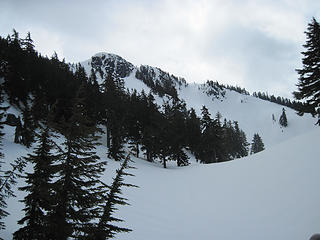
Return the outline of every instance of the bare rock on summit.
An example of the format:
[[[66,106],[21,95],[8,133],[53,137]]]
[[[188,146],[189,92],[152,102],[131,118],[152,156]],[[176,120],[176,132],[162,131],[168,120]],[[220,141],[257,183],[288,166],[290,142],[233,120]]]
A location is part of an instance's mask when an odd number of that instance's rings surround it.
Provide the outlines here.
[[[316,234],[312,235],[310,239],[308,240],[320,240],[320,234]]]

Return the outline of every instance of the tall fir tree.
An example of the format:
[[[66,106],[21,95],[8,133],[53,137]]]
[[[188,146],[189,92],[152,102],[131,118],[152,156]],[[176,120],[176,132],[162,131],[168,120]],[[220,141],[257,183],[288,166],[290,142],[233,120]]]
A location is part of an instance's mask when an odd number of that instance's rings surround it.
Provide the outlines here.
[[[0,155],[0,186],[2,186],[3,185],[5,180],[3,174],[2,167],[4,163],[3,161],[4,157],[4,155],[2,151],[2,142],[4,134],[3,132],[4,118],[6,111],[9,108],[5,106],[3,106],[4,101],[3,98],[2,83],[0,86],[0,152],[1,150]],[[3,221],[2,220],[4,217],[8,215],[8,214],[9,213],[4,210],[7,204],[6,203],[6,195],[5,191],[1,191],[0,194],[0,230],[4,229],[5,226]]]
[[[130,165],[131,160],[130,159],[130,153],[124,160],[122,164],[120,169],[118,169],[111,185],[112,186],[108,186],[109,190],[107,194],[104,199],[104,203],[102,205],[103,210],[101,215],[95,227],[89,235],[88,240],[102,240],[114,238],[117,233],[125,232],[129,232],[133,230],[126,228],[117,226],[115,223],[119,222],[123,222],[123,220],[118,218],[114,216],[115,211],[117,210],[116,205],[127,205],[127,199],[122,197],[121,198],[122,191],[122,187],[137,187],[136,185],[130,184],[124,182],[124,178],[127,176],[135,176],[125,171],[128,169],[134,169]]]
[[[203,106],[201,110],[201,140],[199,152],[199,156],[200,162],[205,163],[212,163],[217,162],[217,150],[216,145],[218,138],[217,140],[216,129],[216,122],[212,119],[208,109],[204,106]]]
[[[108,156],[118,161],[124,157],[123,144],[124,146],[124,135],[125,115],[124,115],[126,111],[123,109],[125,96],[124,95],[123,82],[119,79],[114,77],[110,74],[108,74],[102,85],[103,97],[105,104],[105,114],[107,134],[107,138]]]
[[[53,165],[56,160],[56,156],[53,155],[52,151],[54,148],[54,144],[50,138],[52,135],[49,128],[45,127],[37,138],[38,145],[35,148],[33,153],[24,158],[26,162],[34,165],[33,173],[27,173],[25,178],[27,185],[23,187],[19,188],[19,190],[24,191],[28,193],[23,201],[25,205],[24,212],[25,210],[25,216],[17,222],[24,226],[14,233],[14,239],[19,240],[35,239],[33,240],[49,239],[50,228],[48,216],[52,213],[53,207],[52,199],[53,195],[52,179],[54,176],[54,167]]]
[[[186,141],[191,151],[195,156],[198,161],[198,156],[199,145],[201,138],[201,132],[200,119],[196,114],[195,110],[192,108],[188,111],[188,115],[186,121],[186,130],[187,128],[186,135]]]
[[[141,140],[142,138],[142,124],[144,115],[141,96],[140,97],[137,93],[135,89],[130,96],[129,104],[127,107],[128,111],[127,113],[127,117],[125,122],[127,130],[126,130],[129,140],[130,147],[131,151],[135,153],[136,157],[139,157]]]
[[[72,107],[70,111],[72,115],[57,126],[65,139],[60,148],[61,153],[55,165],[57,177],[53,183],[53,187],[56,194],[54,197],[55,205],[52,213],[50,217],[51,233],[51,238],[65,240],[71,238],[81,239],[88,235],[92,228],[92,220],[97,216],[98,206],[101,200],[101,193],[99,183],[99,178],[104,170],[105,162],[102,162],[95,152],[95,146],[98,145],[98,137],[95,135],[97,128],[87,116],[84,102],[82,98],[85,90],[83,86],[79,89],[77,96],[73,101]]]
[[[5,228],[5,224],[3,220],[3,218],[9,215],[9,214],[5,209],[7,206],[7,202],[8,198],[17,196],[14,193],[13,189],[12,189],[15,184],[17,184],[17,180],[20,176],[21,178],[21,173],[23,172],[26,165],[25,159],[21,158],[17,158],[14,162],[10,164],[10,169],[5,171],[0,171],[1,174],[0,179],[0,184],[1,182],[0,189],[0,229],[4,229]]]
[[[22,144],[29,148],[33,142],[34,140],[34,131],[36,127],[34,122],[33,117],[29,108],[27,104],[24,109],[22,114],[23,116],[23,124],[21,130],[21,134]]]
[[[152,162],[153,160],[156,156],[158,152],[158,144],[159,140],[158,140],[161,130],[161,125],[162,117],[163,117],[159,111],[157,104],[156,105],[154,97],[150,92],[147,97],[142,91],[141,97],[143,102],[145,116],[142,120],[142,137],[141,141],[142,145],[142,150],[145,150],[145,154],[147,158],[147,162],[148,161]]]
[[[299,75],[299,78],[297,86],[299,91],[294,92],[295,98],[299,100],[306,100],[306,105],[300,112],[301,115],[305,112],[311,112],[314,116],[317,115],[318,119],[317,124],[320,125],[320,73],[319,69],[320,61],[320,25],[314,17],[309,25],[308,23],[307,31],[305,32],[307,39],[306,43],[302,46],[306,49],[302,54],[303,55],[302,62],[303,66],[302,69],[298,69],[296,70]]]
[[[178,166],[184,166],[189,165],[188,158],[183,149],[186,147],[186,121],[185,121],[187,113],[186,106],[185,102],[174,98],[169,101],[165,102],[164,106],[164,117],[168,125],[164,131],[162,131],[163,135],[166,135],[167,141],[164,141],[164,144],[168,145],[169,160],[176,161]]]
[[[249,143],[247,142],[246,135],[244,131],[240,129],[237,121],[234,121],[234,127],[235,133],[234,138],[235,142],[234,143],[235,157],[238,158],[244,157],[248,155],[249,149]]]

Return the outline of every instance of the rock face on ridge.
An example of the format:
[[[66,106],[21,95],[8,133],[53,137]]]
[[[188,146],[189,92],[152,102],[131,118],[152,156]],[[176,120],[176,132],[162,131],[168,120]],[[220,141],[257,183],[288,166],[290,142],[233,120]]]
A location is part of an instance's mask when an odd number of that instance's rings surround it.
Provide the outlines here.
[[[135,74],[135,78],[141,81],[149,87],[156,94],[162,97],[166,94],[173,97],[178,97],[177,88],[181,88],[183,86],[188,86],[184,78],[177,77],[164,71],[159,68],[153,67],[146,65],[141,65],[140,67],[136,67],[131,63],[127,61],[121,57],[117,55],[108,53],[96,53],[91,59],[86,61],[82,63],[86,70],[88,75],[90,75],[92,70],[101,81],[109,74],[119,78],[125,78],[129,76],[133,73]]]
[[[124,78],[130,75],[130,73],[135,69],[134,65],[119,56],[114,54],[102,53],[98,53],[91,58],[91,66],[94,71],[99,74],[102,79],[105,77],[105,74],[111,74],[117,77]]]

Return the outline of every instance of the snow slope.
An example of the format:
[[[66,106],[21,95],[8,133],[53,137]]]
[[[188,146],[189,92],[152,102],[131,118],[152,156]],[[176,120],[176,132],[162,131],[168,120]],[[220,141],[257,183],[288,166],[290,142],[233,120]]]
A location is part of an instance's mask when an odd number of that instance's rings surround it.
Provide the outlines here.
[[[320,216],[319,205],[320,191],[319,187],[320,151],[315,145],[320,135],[320,128],[291,139],[258,154],[234,161],[217,164],[203,165],[193,164],[189,167],[163,169],[152,164],[136,159],[135,167],[139,168],[135,171],[136,176],[131,182],[140,186],[140,189],[130,189],[125,192],[130,201],[131,207],[122,207],[119,216],[125,216],[126,224],[134,230],[132,233],[119,235],[117,239],[162,240],[171,240],[182,239],[186,240],[203,239],[216,239],[231,240],[236,239],[257,240],[281,240],[286,239],[295,240],[308,239],[313,233],[320,232]]]
[[[217,112],[220,112],[225,119],[230,120],[239,121],[239,126],[247,135],[248,142],[252,141],[254,133],[257,133],[261,136],[266,148],[273,146],[288,139],[302,134],[306,131],[317,128],[313,124],[317,121],[310,114],[306,114],[302,117],[298,116],[294,110],[290,108],[256,98],[252,96],[244,95],[237,92],[226,89],[226,97],[220,100],[216,99],[212,100],[212,96],[208,96],[199,89],[199,84],[191,84],[179,91],[179,96],[186,101],[188,109],[192,107],[200,114],[200,108],[204,105],[208,108],[213,118]],[[278,121],[282,113],[282,108],[285,108],[288,121],[288,128],[281,128]],[[272,117],[272,113],[275,116],[276,122],[273,122]]]
[[[122,206],[116,214],[125,221],[123,225],[134,230],[130,233],[117,235],[116,239],[163,240],[175,240],[179,239],[190,240],[198,239],[205,240],[217,239],[230,240],[236,239],[257,240],[281,240],[286,239],[295,240],[308,239],[312,234],[320,231],[320,216],[319,205],[320,191],[319,187],[320,151],[316,144],[320,135],[319,128],[290,139],[259,153],[245,158],[223,163],[204,165],[196,163],[193,158],[191,166],[179,168],[172,163],[167,169],[163,169],[159,163],[150,163],[142,159],[133,158],[136,170],[129,170],[137,176],[128,178],[127,182],[138,185],[139,189],[131,188],[124,190],[124,196],[128,198],[131,206]],[[16,222],[23,214],[23,205],[19,202],[25,193],[17,192],[17,198],[11,198],[8,202],[8,211],[12,214],[6,219],[7,229],[0,234],[5,239],[11,239],[11,233],[18,229]],[[6,134],[4,144],[6,159],[13,159],[21,155],[25,155],[27,151],[23,146],[13,144],[12,127],[5,127]],[[108,160],[108,165],[103,180],[109,183],[120,163]],[[98,153],[103,159],[106,155],[106,146],[99,146]],[[25,185],[21,180],[17,187]]]

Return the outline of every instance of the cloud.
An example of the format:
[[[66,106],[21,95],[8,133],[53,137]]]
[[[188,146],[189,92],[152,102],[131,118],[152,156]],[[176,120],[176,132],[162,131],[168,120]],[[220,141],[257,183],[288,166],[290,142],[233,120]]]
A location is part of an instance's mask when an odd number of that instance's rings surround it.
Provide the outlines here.
[[[246,0],[242,1],[232,0],[143,0],[131,1],[101,0],[91,1],[79,0],[61,1],[48,1],[32,0],[28,1],[10,0],[2,0],[0,14],[0,35],[6,35],[14,28],[23,34],[30,30],[38,50],[50,57],[55,50],[60,56],[71,62],[82,61],[89,58],[97,52],[105,51],[118,54],[130,61],[135,65],[146,64],[157,66],[178,76],[184,77],[189,81],[203,82],[208,79],[218,80],[223,83],[243,86],[252,91],[261,90],[288,96],[294,87],[297,77],[294,70],[299,64],[301,47],[305,40],[303,32],[312,16],[320,17],[320,2],[312,0]]]

